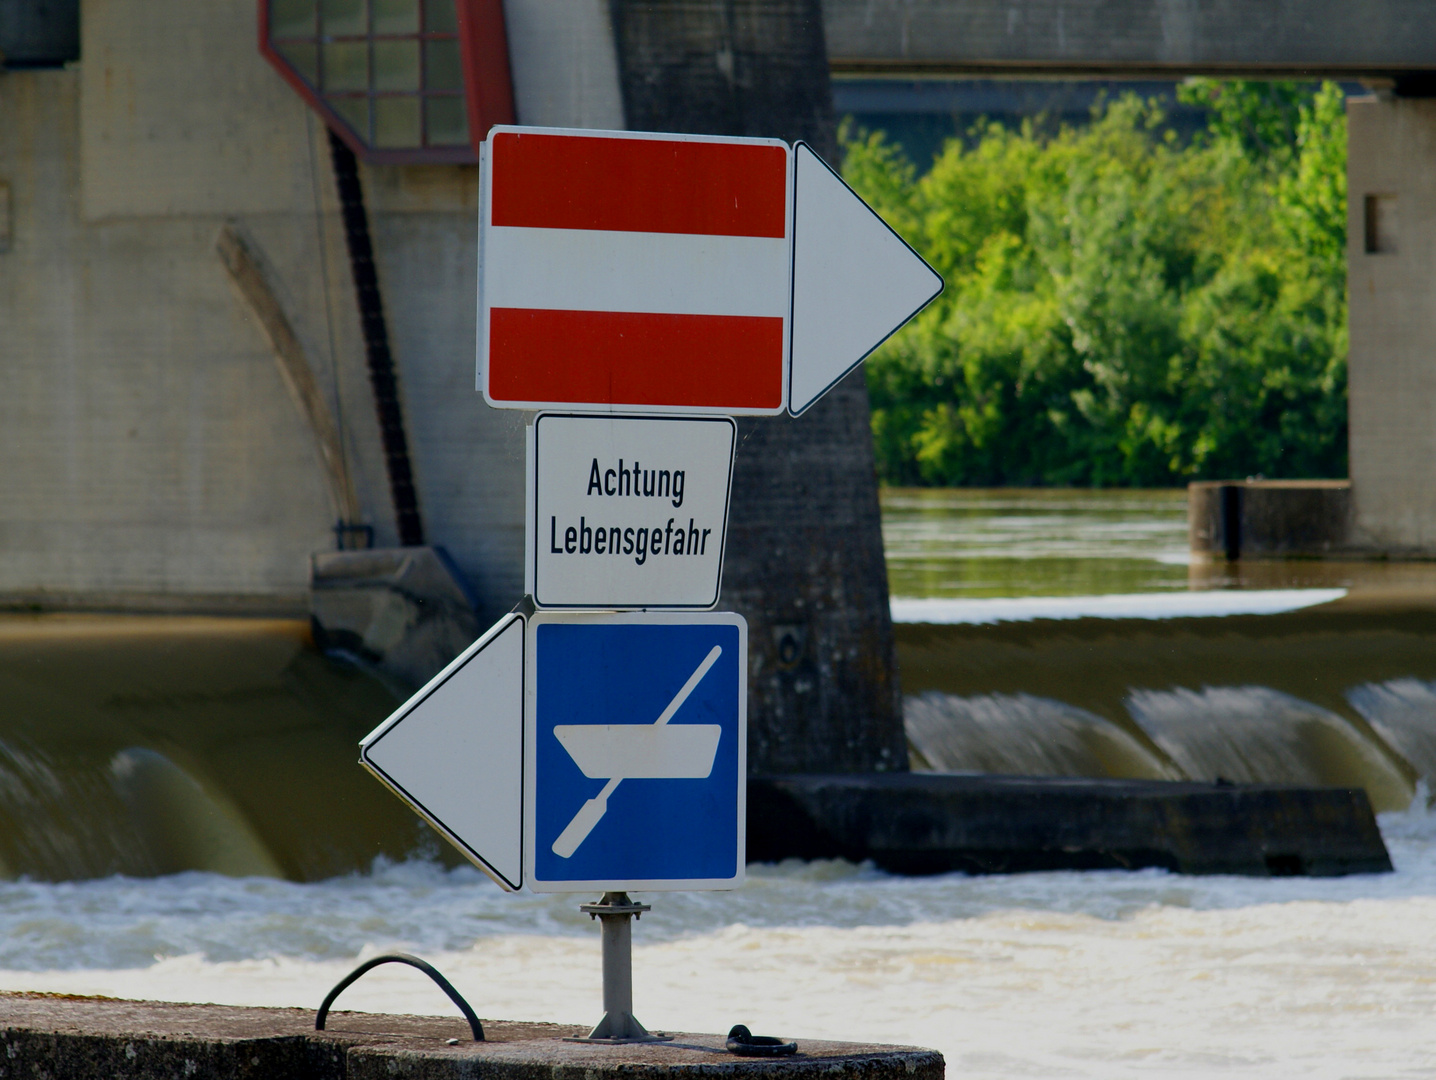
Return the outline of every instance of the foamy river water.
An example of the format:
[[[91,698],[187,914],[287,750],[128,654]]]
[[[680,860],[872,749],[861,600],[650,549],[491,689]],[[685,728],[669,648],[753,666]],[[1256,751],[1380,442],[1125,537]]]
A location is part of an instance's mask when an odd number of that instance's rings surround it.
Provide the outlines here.
[[[743,1021],[756,1031],[796,1037],[859,1038],[933,1046],[945,1053],[950,1077],[1411,1077],[1436,1075],[1432,1017],[1436,1008],[1436,817],[1407,812],[1381,818],[1397,873],[1323,880],[1182,877],[1159,871],[901,879],[840,862],[754,869],[747,884],[733,893],[648,896],[655,909],[635,927],[635,1008],[650,1028],[717,1032]],[[506,896],[475,872],[418,861],[310,884],[193,873],[148,880],[113,878],[60,884],[0,883],[0,988],[192,1001],[313,1007],[359,957],[396,947],[420,952],[444,971],[484,1017],[596,1022],[600,999],[598,933],[576,910],[578,897]],[[341,1007],[448,1015],[453,1008],[419,973],[391,966],[376,970],[345,993]]]
[[[1338,879],[1186,877],[1158,871],[898,878],[846,862],[752,867],[746,885],[732,893],[648,895],[655,909],[635,926],[635,1012],[652,1029],[720,1031],[740,1022],[763,1034],[920,1044],[942,1050],[951,1077],[1436,1077],[1436,821],[1421,783],[1411,809],[1380,816],[1396,873]],[[1436,728],[1436,626],[1423,615],[1344,617],[1263,637],[1249,621],[1237,647],[1204,630],[1228,616],[1274,618],[1366,588],[1397,597],[1436,593],[1433,568],[1312,563],[1205,568],[1187,566],[1180,493],[887,492],[883,507],[896,614],[949,628],[901,635],[908,692],[949,696],[952,716],[1027,717],[1017,745],[994,747],[1014,761],[1077,715],[1066,700],[1122,718],[1130,697],[1150,728],[1161,687],[1213,682],[1285,695],[1326,725],[1366,723],[1407,753],[1413,775],[1435,759],[1421,739]],[[0,880],[0,988],[309,1008],[362,957],[399,948],[436,963],[485,1017],[595,1023],[601,1013],[598,929],[575,909],[583,897],[506,896],[471,868],[448,869],[429,853],[305,882],[199,873],[61,881]],[[50,823],[35,865],[89,866],[62,808],[92,789],[130,807],[111,753],[168,716],[162,744],[220,790],[215,806],[248,816],[296,867],[324,866],[325,853],[299,842],[320,807],[287,793],[280,825],[265,818],[267,796],[245,802],[254,760],[231,745],[174,750],[189,727],[236,730],[245,696],[232,693],[205,713],[178,711],[179,690],[143,683],[112,701],[46,697],[58,679],[24,681],[41,659],[63,674],[79,662],[21,627],[6,661],[0,795]],[[276,730],[298,724],[308,685],[341,686],[283,634],[254,632],[231,643],[162,646],[208,677],[249,663],[248,681],[265,689]],[[369,974],[340,998],[340,1007],[452,1015],[452,1005],[418,972],[389,966]],[[124,627],[114,646],[116,686],[170,655]],[[1011,653],[1027,666],[1023,694],[1002,696],[977,682]],[[1263,736],[1281,760],[1302,748],[1307,714],[1292,705],[1282,730]],[[1107,619],[1124,620],[1115,674],[1093,661]],[[1193,705],[1179,718],[1209,743],[1226,729]],[[160,796],[192,799],[194,782],[157,774]],[[337,719],[324,714],[304,753],[317,761]],[[1387,807],[1401,806],[1413,780],[1403,772],[1383,788]],[[1068,710],[1055,720],[1033,712],[1036,694]],[[354,688],[331,712],[375,707]],[[1187,629],[1161,637],[1149,620],[1185,619]],[[79,725],[52,746],[40,737],[63,722]],[[1131,662],[1143,670],[1135,697],[1121,677]],[[348,768],[314,785],[333,795]],[[1047,619],[1038,638],[1010,629]],[[95,742],[94,762],[64,755]],[[1302,672],[1323,672],[1331,687],[1309,685]],[[1067,649],[1087,658],[1062,668]],[[123,750],[120,764],[150,760]],[[45,634],[84,636],[61,625]]]

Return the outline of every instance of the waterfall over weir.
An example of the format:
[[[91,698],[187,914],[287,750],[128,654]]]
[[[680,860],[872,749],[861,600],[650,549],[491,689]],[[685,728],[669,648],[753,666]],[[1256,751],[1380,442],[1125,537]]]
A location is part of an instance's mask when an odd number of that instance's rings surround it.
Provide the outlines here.
[[[1436,612],[1417,607],[1338,601],[1279,614],[1157,620],[1084,618],[975,625],[902,624],[898,628],[907,727],[914,768],[964,772],[1275,782],[1365,787],[1378,812],[1409,806],[1419,780],[1436,777]]]
[[[395,707],[396,697],[365,671],[316,651],[303,622],[247,619],[54,615],[0,617],[0,876],[51,880],[154,875],[190,869],[313,880],[368,867],[379,854],[396,859],[421,849],[457,860],[423,825],[356,765],[357,740]],[[1406,808],[1420,780],[1436,778],[1436,608],[1356,603],[1348,599],[1275,614],[1169,618],[1074,618],[949,625],[899,623],[897,632],[913,766],[918,769],[1034,775],[1289,782],[1365,787],[1378,811]]]
[[[396,700],[377,681],[351,666],[325,658],[310,643],[307,623],[276,620],[52,615],[0,617],[0,875],[62,880],[121,874],[147,876],[191,869],[311,880],[366,866],[378,855],[402,856],[424,840],[422,825],[357,767],[357,741],[393,708]]]

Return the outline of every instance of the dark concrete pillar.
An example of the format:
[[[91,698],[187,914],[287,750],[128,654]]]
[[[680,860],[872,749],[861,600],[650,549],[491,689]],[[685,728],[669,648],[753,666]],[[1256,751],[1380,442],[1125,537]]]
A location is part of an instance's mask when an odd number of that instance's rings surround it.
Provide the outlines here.
[[[740,421],[722,605],[745,615],[750,625],[749,765],[751,773],[899,771],[907,767],[865,382],[858,370],[802,418]],[[628,129],[803,139],[830,161],[837,161],[837,148],[819,0],[614,0],[614,17]]]

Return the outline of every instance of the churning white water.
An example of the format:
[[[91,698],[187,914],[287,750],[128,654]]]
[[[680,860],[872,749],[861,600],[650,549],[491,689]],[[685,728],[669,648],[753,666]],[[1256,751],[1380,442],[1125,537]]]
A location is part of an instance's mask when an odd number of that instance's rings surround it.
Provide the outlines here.
[[[1089,775],[1286,778],[1366,786],[1381,807],[1402,807],[1415,785],[1414,809],[1380,817],[1396,873],[1335,879],[1187,877],[1157,871],[900,878],[840,862],[751,867],[748,883],[733,893],[643,895],[655,908],[635,928],[635,1010],[650,1028],[721,1032],[741,1021],[758,1033],[923,1044],[945,1052],[950,1077],[1436,1077],[1436,816],[1418,779],[1436,770],[1436,571],[1423,567],[1296,563],[1185,567],[1181,493],[886,492],[886,535],[895,603],[911,739],[933,768]],[[353,765],[353,744],[393,703],[346,667],[337,669],[303,646],[303,627],[53,619],[17,623],[0,658],[0,988],[312,1008],[359,959],[395,948],[420,953],[444,971],[484,1017],[595,1023],[601,1009],[598,933],[571,897],[506,896],[475,871],[417,857],[331,877],[375,851],[408,852],[421,828]],[[339,1007],[456,1015],[450,1002],[417,971],[387,966],[346,990]],[[1387,596],[1426,596],[1422,611],[1320,613],[1316,605],[1364,584]],[[146,878],[98,875],[200,866],[254,874],[275,861],[295,880],[191,872]]]
[[[843,863],[753,867],[746,886],[727,894],[649,895],[655,909],[635,927],[635,1001],[642,1021],[660,1029],[721,1031],[740,1021],[763,1033],[924,1044],[944,1051],[951,1077],[1387,1077],[1436,1075],[1436,817],[1420,809],[1380,819],[1397,872],[1339,879],[1184,877],[1157,871],[899,878]],[[598,932],[574,908],[583,897],[505,896],[475,872],[416,860],[310,884],[194,873],[144,880],[117,877],[68,883],[0,882],[0,988],[245,1004],[312,1006],[361,957],[396,948],[419,951],[442,969],[485,1017],[595,1022],[599,1014]],[[446,1014],[453,1008],[419,973],[386,967],[368,975],[340,998],[342,1008]]]

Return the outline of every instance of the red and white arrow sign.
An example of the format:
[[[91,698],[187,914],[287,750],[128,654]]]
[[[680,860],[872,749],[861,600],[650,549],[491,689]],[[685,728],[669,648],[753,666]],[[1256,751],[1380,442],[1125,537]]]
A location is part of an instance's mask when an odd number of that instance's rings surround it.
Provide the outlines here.
[[[942,279],[807,147],[771,140],[495,127],[484,145],[480,272],[478,384],[495,407],[771,415],[786,411],[799,415],[942,289]]]

